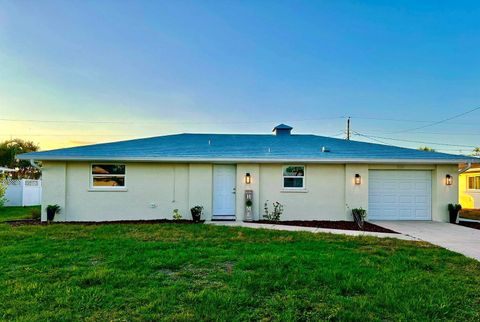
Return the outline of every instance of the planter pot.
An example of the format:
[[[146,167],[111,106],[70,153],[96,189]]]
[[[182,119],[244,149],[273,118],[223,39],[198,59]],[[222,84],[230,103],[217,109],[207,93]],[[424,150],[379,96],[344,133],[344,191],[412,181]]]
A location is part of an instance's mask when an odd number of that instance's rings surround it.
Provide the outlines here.
[[[196,223],[199,223],[201,219],[201,212],[191,211],[193,221]]]
[[[459,211],[455,211],[453,212],[449,212],[449,215],[450,223],[454,224],[458,223],[457,222]]]
[[[56,213],[55,211],[51,211],[47,210],[47,221],[53,221]]]

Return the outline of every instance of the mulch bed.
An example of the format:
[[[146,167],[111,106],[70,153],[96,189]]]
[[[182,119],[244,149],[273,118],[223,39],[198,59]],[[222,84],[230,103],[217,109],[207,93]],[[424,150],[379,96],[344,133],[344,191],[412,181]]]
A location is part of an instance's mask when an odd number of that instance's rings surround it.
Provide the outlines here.
[[[471,222],[461,221],[460,220],[459,225],[471,228],[480,230],[480,223],[478,222]]]
[[[465,208],[461,210],[460,211],[459,216],[462,218],[477,220],[480,220],[480,209],[469,209]]]
[[[371,223],[365,222],[363,230],[361,230],[355,222],[347,221],[319,221],[315,220],[311,221],[274,221],[260,220],[258,221],[249,221],[254,223],[269,224],[306,227],[321,228],[348,230],[362,231],[385,233],[393,233],[398,234],[398,232],[393,231]]]
[[[134,220],[116,221],[94,222],[87,222],[89,221],[81,222],[54,222],[48,223],[37,220],[31,219],[27,219],[23,220],[19,220],[7,221],[3,222],[13,226],[36,225],[55,225],[59,224],[76,225],[100,225],[123,224],[197,224],[191,220],[172,220],[168,219],[148,220]],[[205,220],[202,220],[198,223],[203,224]]]

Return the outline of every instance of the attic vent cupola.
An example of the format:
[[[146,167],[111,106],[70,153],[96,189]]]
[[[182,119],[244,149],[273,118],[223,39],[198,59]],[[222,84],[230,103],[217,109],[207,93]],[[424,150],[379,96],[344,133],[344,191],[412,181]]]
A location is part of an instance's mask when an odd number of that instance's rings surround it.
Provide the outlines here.
[[[275,135],[279,136],[280,135],[291,135],[291,132],[293,128],[289,126],[284,124],[279,124],[281,125],[277,125],[272,131]]]

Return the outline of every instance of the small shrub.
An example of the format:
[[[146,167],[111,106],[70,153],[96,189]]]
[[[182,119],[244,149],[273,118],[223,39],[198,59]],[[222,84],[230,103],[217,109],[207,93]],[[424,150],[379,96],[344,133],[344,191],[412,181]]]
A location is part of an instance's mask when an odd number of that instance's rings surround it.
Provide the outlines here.
[[[276,202],[272,203],[273,207],[273,211],[271,212],[269,211],[268,204],[268,199],[264,204],[264,213],[263,218],[270,221],[280,221],[280,218],[284,210],[284,206],[278,202]]]
[[[366,210],[360,207],[361,208],[353,208],[352,211],[352,215],[354,219],[355,223],[356,222],[360,229],[363,229],[364,225],[364,221],[366,217],[367,213]]]
[[[178,209],[174,209],[173,212],[173,216],[172,216],[174,220],[180,220],[182,219],[182,215],[180,213]]]
[[[459,204],[448,204],[448,211],[453,213],[454,212],[459,212],[462,208],[463,207]]]
[[[7,201],[7,200],[5,197],[6,192],[8,185],[6,178],[4,175],[0,175],[0,207],[3,207]]]
[[[60,212],[60,208],[62,208],[58,205],[57,204],[53,205],[49,205],[46,207],[47,215],[47,219],[49,222],[53,220],[55,215]]]
[[[191,212],[198,213],[202,213],[202,212],[204,208],[203,206],[197,206],[199,205],[195,206],[191,208]]]
[[[35,208],[30,211],[30,213],[31,219],[38,220],[41,218],[41,213],[40,209],[36,208]]]

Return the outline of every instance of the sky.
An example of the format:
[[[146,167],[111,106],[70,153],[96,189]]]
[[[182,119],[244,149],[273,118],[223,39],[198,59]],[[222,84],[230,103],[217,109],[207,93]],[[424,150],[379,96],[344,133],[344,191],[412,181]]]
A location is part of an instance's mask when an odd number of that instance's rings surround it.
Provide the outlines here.
[[[269,133],[278,122],[292,125],[294,132],[344,137],[346,117],[351,116],[352,139],[417,148],[423,144],[448,153],[467,153],[480,144],[480,109],[438,124],[432,124],[480,107],[480,3],[476,1],[227,1],[87,1],[56,1],[0,0],[0,140],[18,137],[39,143],[42,150],[183,132],[246,133]]]

